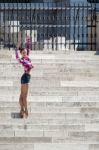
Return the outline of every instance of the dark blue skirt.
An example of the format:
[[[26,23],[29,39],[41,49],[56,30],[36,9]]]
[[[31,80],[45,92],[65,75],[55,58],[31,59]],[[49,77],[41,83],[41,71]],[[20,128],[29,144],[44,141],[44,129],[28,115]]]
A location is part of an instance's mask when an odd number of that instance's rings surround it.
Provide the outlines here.
[[[28,84],[30,82],[31,76],[30,74],[26,73],[24,73],[21,78],[21,84]]]

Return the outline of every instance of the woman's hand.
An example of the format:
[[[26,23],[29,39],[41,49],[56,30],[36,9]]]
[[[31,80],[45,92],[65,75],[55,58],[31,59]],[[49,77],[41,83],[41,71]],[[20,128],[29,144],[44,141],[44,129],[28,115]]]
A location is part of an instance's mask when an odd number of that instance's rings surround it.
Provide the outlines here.
[[[18,43],[17,43],[16,47],[19,48],[21,44],[21,33],[19,33],[18,39]]]
[[[30,42],[30,36],[28,35],[26,35],[26,42]]]

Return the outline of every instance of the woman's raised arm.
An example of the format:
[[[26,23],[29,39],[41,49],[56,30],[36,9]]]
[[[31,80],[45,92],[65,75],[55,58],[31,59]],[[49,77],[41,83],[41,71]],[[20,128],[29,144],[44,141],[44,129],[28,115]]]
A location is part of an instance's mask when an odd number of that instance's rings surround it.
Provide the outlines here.
[[[29,55],[32,42],[31,44],[31,41],[30,36],[28,36],[27,35],[26,40],[25,46],[27,50],[27,55]]]
[[[18,62],[23,63],[23,61],[20,57],[19,52],[20,54],[19,48],[21,44],[21,36],[19,34],[19,39],[15,49],[16,60],[17,58]]]

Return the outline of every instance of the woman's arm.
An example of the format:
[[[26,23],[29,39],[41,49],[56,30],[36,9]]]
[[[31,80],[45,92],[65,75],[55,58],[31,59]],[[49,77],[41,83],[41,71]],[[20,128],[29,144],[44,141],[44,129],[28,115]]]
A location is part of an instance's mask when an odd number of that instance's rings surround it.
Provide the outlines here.
[[[21,44],[21,35],[19,35],[19,39],[17,44],[16,47],[15,52],[16,58],[20,64],[21,63],[24,61],[20,58],[19,52],[20,54],[19,48]]]
[[[29,69],[34,67],[32,64],[30,58],[29,60],[23,59],[21,59],[20,54],[19,48],[21,44],[21,40],[20,39],[16,47],[15,52],[16,58],[18,61],[20,63],[24,66],[28,67]],[[30,39],[28,36],[27,39],[26,46],[28,47],[26,47],[28,51],[28,55],[29,53]]]
[[[20,48],[16,48],[15,51],[16,59],[17,59],[19,63],[23,63],[23,61],[20,57],[19,52],[20,54],[19,49]]]
[[[19,49],[17,47],[15,51],[16,51],[16,58],[18,61],[20,63],[24,66],[28,67],[30,69],[34,67],[31,62],[29,58],[29,60],[23,59],[20,58],[19,53]]]
[[[29,35],[28,37],[27,35],[26,40],[25,46],[27,50],[27,55],[29,55],[31,46],[31,41]]]

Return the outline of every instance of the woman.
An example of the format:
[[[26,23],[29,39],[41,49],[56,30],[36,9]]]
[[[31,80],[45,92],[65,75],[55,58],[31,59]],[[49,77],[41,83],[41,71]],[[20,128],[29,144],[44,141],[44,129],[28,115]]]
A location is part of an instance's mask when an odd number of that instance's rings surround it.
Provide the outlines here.
[[[19,48],[20,44],[18,42],[18,45],[15,51],[16,55],[16,60],[17,58],[18,62],[22,64],[24,68],[24,73],[21,78],[21,92],[20,96],[19,101],[21,108],[20,112],[20,116],[23,118],[25,114],[26,119],[28,116],[28,112],[27,103],[27,99],[29,84],[31,76],[30,73],[31,69],[35,67],[33,66],[29,57],[30,40],[29,36],[27,36],[26,41],[25,47],[27,48],[20,48]],[[19,49],[20,49],[20,52],[22,56],[22,58],[20,58],[19,53]]]

